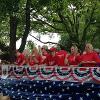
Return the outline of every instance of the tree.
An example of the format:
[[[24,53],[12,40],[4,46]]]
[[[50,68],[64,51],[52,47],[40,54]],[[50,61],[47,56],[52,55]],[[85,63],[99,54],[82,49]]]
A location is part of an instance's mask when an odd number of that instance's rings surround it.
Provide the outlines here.
[[[33,10],[32,14],[34,19],[32,22],[32,25],[35,31],[37,31],[43,33],[51,32],[54,33],[56,32],[60,34],[69,34],[67,35],[66,35],[70,43],[70,44],[75,43],[77,43],[80,48],[83,49],[86,42],[90,42],[90,38],[92,38],[92,37],[95,32],[94,32],[96,28],[94,21],[98,21],[95,19],[95,15],[96,15],[100,14],[96,12],[99,12],[98,8],[100,4],[100,2],[97,0],[92,1],[92,0],[59,0],[49,0],[49,2],[47,2],[47,0],[44,3],[43,0],[38,0],[37,4],[35,5],[33,5]],[[37,8],[41,3],[41,7],[37,9]],[[94,28],[94,31],[92,31],[92,28]],[[93,25],[94,22],[94,27]]]

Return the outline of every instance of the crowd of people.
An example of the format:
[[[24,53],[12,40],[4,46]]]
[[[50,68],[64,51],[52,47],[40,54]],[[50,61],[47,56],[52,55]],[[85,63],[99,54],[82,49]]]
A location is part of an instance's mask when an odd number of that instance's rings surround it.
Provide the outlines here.
[[[29,54],[27,50],[22,53],[20,53],[17,49],[16,54],[16,64],[19,66],[27,65],[31,67],[33,67],[35,65],[39,65],[54,66],[74,66],[72,67],[76,66],[74,67],[79,66],[87,66],[89,67],[100,66],[100,52],[98,52],[94,51],[92,44],[88,43],[87,43],[83,52],[81,54],[79,51],[77,46],[76,45],[72,45],[72,47],[70,49],[70,53],[66,52],[68,51],[62,50],[58,50],[54,47],[51,47],[49,50],[48,47],[45,45],[43,46],[38,49],[35,46],[33,49],[31,54]]]

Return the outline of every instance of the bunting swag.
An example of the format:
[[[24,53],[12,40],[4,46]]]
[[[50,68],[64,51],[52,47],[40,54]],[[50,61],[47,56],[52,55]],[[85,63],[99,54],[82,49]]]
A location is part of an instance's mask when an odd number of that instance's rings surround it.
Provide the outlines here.
[[[58,67],[57,69],[56,67],[56,71],[55,75],[57,80],[68,80],[71,76],[71,68],[66,68]]]
[[[72,73],[74,80],[81,82],[84,82],[88,80],[89,82],[91,78],[90,75],[90,69],[88,68],[76,68],[74,69],[73,70],[73,75]]]
[[[33,80],[50,80],[65,81],[83,82],[93,82],[100,83],[100,67],[80,67],[82,68],[78,67],[65,67],[49,66],[36,66],[32,67],[24,66],[19,67],[14,65],[15,66],[7,65],[0,65],[0,76],[2,79],[11,78],[16,78],[18,79],[25,78]]]
[[[27,77],[30,79],[35,80],[33,79],[37,78],[39,69],[35,67],[36,68],[28,67],[27,67],[25,71]]]
[[[8,96],[12,99],[10,100],[100,100],[100,67],[78,67],[67,67],[49,66],[36,66],[32,67],[24,66],[19,67],[14,65],[0,65],[0,93],[3,93],[4,96]]]
[[[91,68],[91,76],[93,80],[99,83],[100,83],[100,68]]]
[[[54,76],[54,72],[55,70],[52,66],[50,67],[41,67],[40,70],[39,74],[41,79],[45,79],[46,80],[50,79]]]

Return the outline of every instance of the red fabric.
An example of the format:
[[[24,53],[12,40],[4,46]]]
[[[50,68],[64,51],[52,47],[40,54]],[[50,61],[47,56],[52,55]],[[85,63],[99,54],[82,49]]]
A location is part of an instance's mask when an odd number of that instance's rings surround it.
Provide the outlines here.
[[[34,61],[30,61],[29,64],[30,66],[34,66],[35,65]]]
[[[38,63],[35,63],[34,58],[33,60],[31,56],[29,59],[29,64],[30,66],[34,66],[36,64],[40,65],[41,63],[42,65],[42,57],[39,55],[35,56],[35,57],[38,61]]]
[[[52,66],[56,65],[56,61],[57,57],[55,56],[53,57],[52,55],[48,54],[45,61],[46,65],[51,66]]]
[[[51,50],[49,51],[53,51],[51,52],[56,51],[57,51],[57,49],[53,47],[49,49]]]
[[[40,62],[38,63],[39,65],[42,64],[42,59],[41,55],[37,55],[39,56],[36,56],[36,59]]]
[[[69,65],[78,65],[80,61],[79,61],[80,59],[80,55],[69,55],[68,57],[68,61]]]
[[[42,57],[42,64],[46,64],[47,57],[50,55],[47,53],[45,54],[43,54]]]
[[[24,60],[26,60],[24,55],[22,54],[21,54],[17,57],[16,61],[17,65],[19,65],[20,66]]]
[[[92,67],[96,65],[95,63],[92,63],[92,61],[95,61],[96,63],[99,63],[100,62],[98,55],[96,52],[86,53],[86,54],[84,54],[81,56],[81,62],[87,62],[87,63],[84,63],[83,66],[89,66]],[[89,62],[88,62],[89,61]]]
[[[67,52],[63,50],[58,51],[56,54],[57,58],[56,61],[58,62],[56,62],[58,66],[65,66],[65,63],[64,63],[66,55],[67,55]]]

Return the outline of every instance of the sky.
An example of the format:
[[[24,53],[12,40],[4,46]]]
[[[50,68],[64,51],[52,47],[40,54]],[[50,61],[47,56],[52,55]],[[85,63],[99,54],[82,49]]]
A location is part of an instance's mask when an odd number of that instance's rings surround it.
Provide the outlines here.
[[[40,34],[33,31],[32,30],[31,35],[32,35],[37,38],[39,38],[40,35],[40,39],[40,40],[44,42],[49,42],[47,41],[52,42],[58,43],[59,39],[60,41],[60,36],[56,34],[58,33],[49,33],[46,35],[41,35]],[[28,42],[30,40],[34,42],[37,47],[40,45],[41,46],[45,45],[44,44],[35,39],[31,36],[29,35],[27,39]],[[17,41],[16,46],[17,50],[19,48],[21,43],[21,39]],[[53,46],[55,45],[53,44],[54,45],[48,44],[46,45],[49,47],[49,48]]]

